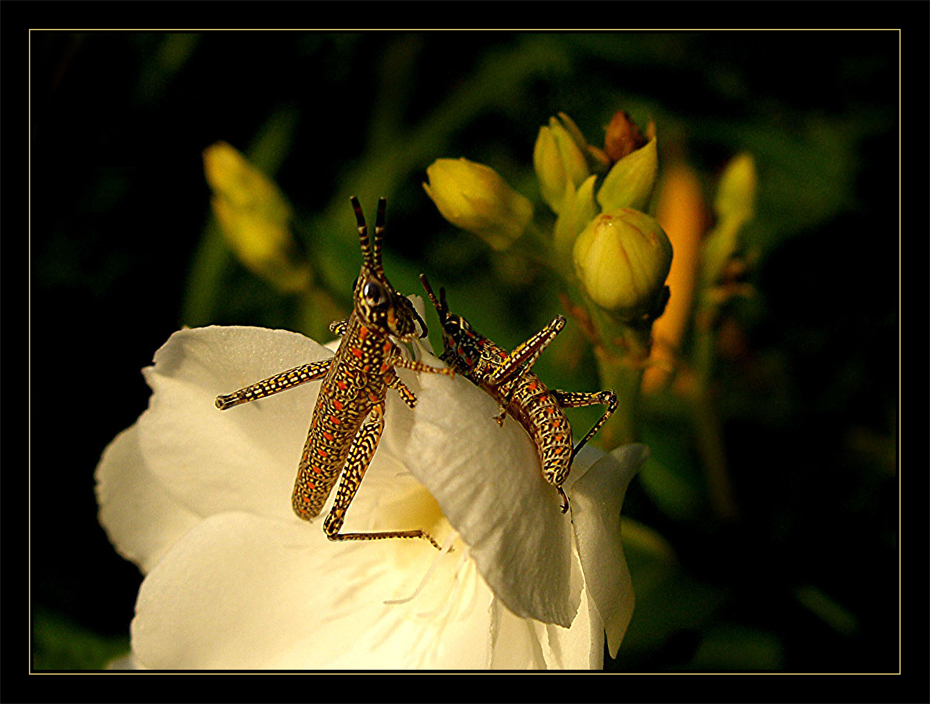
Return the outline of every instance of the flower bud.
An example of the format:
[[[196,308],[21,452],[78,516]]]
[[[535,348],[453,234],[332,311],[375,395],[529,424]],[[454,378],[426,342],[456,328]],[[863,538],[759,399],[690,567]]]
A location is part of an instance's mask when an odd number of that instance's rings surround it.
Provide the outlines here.
[[[654,219],[642,212],[627,207],[602,214],[592,220],[576,240],[573,252],[575,269],[589,296],[598,306],[614,312],[622,318],[631,319],[653,313],[661,299],[672,259],[672,246],[664,231]]]
[[[576,189],[591,175],[588,164],[588,145],[575,123],[563,112],[557,117],[550,118],[549,127],[541,126],[534,148],[533,161],[543,199],[555,213],[560,214],[569,182]]]
[[[625,208],[644,210],[647,206],[652,195],[657,179],[658,167],[656,139],[652,137],[644,146],[629,153],[612,166],[597,194],[597,200],[604,212]]]
[[[721,177],[714,203],[714,207],[720,219],[735,220],[740,226],[753,218],[755,206],[757,177],[753,157],[747,153],[741,153],[732,159],[727,165]]]
[[[609,159],[613,162],[619,161],[631,153],[645,146],[649,140],[644,136],[639,128],[625,111],[621,110],[615,113],[606,129],[604,151]]]
[[[702,279],[706,285],[715,284],[724,273],[727,263],[740,247],[740,233],[745,224],[754,218],[757,183],[757,176],[753,158],[750,154],[744,153],[733,158],[727,165],[720,179],[713,207],[717,216],[715,225],[702,246]]]
[[[311,272],[306,265],[295,260],[295,246],[289,227],[292,216],[291,207],[275,183],[247,161],[243,155],[227,143],[219,142],[205,149],[203,156],[206,179],[213,193],[211,204],[222,231],[230,247],[245,266],[269,281],[281,290],[288,291],[298,290],[308,283]]]
[[[456,226],[480,236],[495,250],[504,250],[523,234],[533,217],[533,208],[529,200],[510,187],[498,173],[488,166],[462,158],[458,159],[438,159],[426,169],[429,182],[422,185],[445,219]]]
[[[594,217],[598,211],[594,197],[594,186],[596,179],[596,175],[591,175],[577,190],[570,186],[563,202],[563,209],[556,222],[553,237],[556,251],[559,256],[570,254],[577,237],[584,228]]]

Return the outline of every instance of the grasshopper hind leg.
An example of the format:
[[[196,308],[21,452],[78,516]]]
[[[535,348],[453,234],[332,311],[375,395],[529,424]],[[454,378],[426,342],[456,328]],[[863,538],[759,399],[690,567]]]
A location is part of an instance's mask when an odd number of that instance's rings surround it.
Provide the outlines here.
[[[422,538],[431,543],[437,550],[441,550],[440,544],[430,535],[422,529],[357,533],[340,533],[346,513],[357,492],[379,443],[384,427],[384,406],[375,406],[372,410],[372,416],[362,427],[351,446],[338,487],[335,501],[323,524],[323,529],[328,539],[335,541],[366,540],[377,540],[395,538]]]
[[[572,452],[572,460],[578,452],[597,432],[612,415],[617,407],[617,397],[613,391],[590,392],[569,392],[553,390],[552,394],[562,408],[575,408],[596,405],[605,405],[607,409],[602,416],[588,432],[575,446]]]

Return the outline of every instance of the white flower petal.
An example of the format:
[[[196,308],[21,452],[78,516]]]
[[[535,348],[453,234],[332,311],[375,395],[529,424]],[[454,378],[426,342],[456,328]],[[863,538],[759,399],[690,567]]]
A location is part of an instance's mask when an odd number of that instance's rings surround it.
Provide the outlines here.
[[[143,371],[154,393],[148,411],[139,419],[140,445],[145,461],[159,480],[193,511],[205,516],[225,510],[245,510],[282,518],[290,514],[290,496],[320,383],[311,382],[279,394],[220,412],[213,403],[216,395],[232,391],[299,365],[328,358],[332,353],[302,335],[286,331],[243,327],[212,327],[177,331],[155,355],[155,365]]]
[[[423,373],[419,378],[415,419],[405,457],[406,464],[437,500],[447,518],[468,546],[485,579],[499,598],[517,616],[570,626],[579,606],[582,578],[572,555],[570,517],[560,513],[558,492],[543,479],[534,445],[522,427],[509,417],[501,429],[493,419],[497,412],[497,402],[462,377],[451,378]],[[438,360],[426,358],[427,363],[441,366]]]
[[[493,648],[493,653],[490,668],[496,670],[539,670],[548,669],[537,629],[539,622],[515,616],[499,599],[494,599],[491,609],[492,619],[491,633]]]
[[[590,595],[586,588],[582,593],[581,605],[571,628],[565,628],[552,624],[536,624],[543,647],[543,653],[548,669],[583,670],[599,670],[603,668],[604,641],[604,628]]]
[[[604,637],[602,625],[593,604],[583,591],[580,608],[570,628],[517,617],[496,598],[492,607],[492,632],[493,653],[491,669],[512,670],[598,670],[603,668]]]
[[[147,573],[166,550],[202,519],[181,504],[152,474],[142,458],[138,442],[139,431],[135,424],[117,436],[105,449],[95,474],[100,522],[114,546],[121,555],[138,565],[142,573]]]
[[[104,669],[109,670],[135,670],[139,669],[135,662],[132,653],[127,653],[108,662]]]
[[[415,564],[427,564],[437,554],[431,546],[417,541],[333,544],[308,527],[244,513],[229,513],[207,518],[172,549],[143,583],[133,624],[133,646],[138,662],[148,668],[167,669],[478,669],[487,667],[490,593],[475,571],[456,569],[459,560],[449,560],[418,597],[406,603],[387,605],[384,599],[407,597],[416,585],[417,571],[398,569],[398,550],[422,552]]]
[[[645,445],[635,444],[620,447],[596,461],[587,472],[573,483],[568,492],[572,502],[574,529],[586,584],[607,634],[608,647],[611,657],[615,657],[633,612],[634,598],[630,574],[624,556],[620,539],[620,511],[628,484],[650,453]],[[583,462],[583,455],[590,454],[585,447],[575,459]]]

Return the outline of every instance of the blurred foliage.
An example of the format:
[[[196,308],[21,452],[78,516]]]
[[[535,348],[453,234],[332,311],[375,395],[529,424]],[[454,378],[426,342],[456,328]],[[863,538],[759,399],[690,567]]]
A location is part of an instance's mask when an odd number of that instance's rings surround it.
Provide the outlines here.
[[[33,613],[33,667],[37,670],[104,670],[110,663],[127,654],[130,650],[129,633],[119,636],[103,636],[80,626],[59,615],[55,616],[41,608]]]
[[[116,555],[96,521],[92,473],[103,447],[143,412],[149,394],[138,372],[179,325],[248,324],[297,329],[321,340],[330,321],[346,315],[359,262],[350,193],[372,211],[378,195],[389,197],[385,267],[398,290],[420,294],[419,272],[449,291],[450,304],[496,342],[512,348],[565,309],[553,274],[517,253],[499,252],[444,221],[421,187],[433,159],[463,157],[491,166],[543,213],[531,162],[538,129],[560,111],[570,115],[593,144],[618,109],[657,127],[660,166],[683,161],[695,172],[709,215],[723,167],[737,154],[751,154],[758,174],[755,216],[740,232],[739,278],[754,294],[726,298],[708,327],[689,325],[682,356],[707,354],[705,394],[688,394],[688,365],[639,407],[641,435],[654,454],[626,496],[624,533],[638,607],[612,671],[702,670],[893,671],[898,669],[898,491],[896,474],[898,281],[897,157],[898,35],[887,31],[856,32],[550,33],[32,33],[31,171],[32,369],[67,361],[89,380],[78,417],[63,425],[58,404],[34,405],[33,427],[56,427],[57,443],[32,446],[32,483],[49,482],[68,500],[49,522],[33,508],[32,547],[35,669],[95,668],[123,649],[140,575]],[[211,212],[201,153],[216,142],[228,142],[276,184],[293,208],[290,226],[295,249],[312,270],[307,289],[284,291],[237,261]],[[600,389],[597,365],[584,333],[571,323],[536,364],[536,370],[554,389]],[[724,469],[731,511],[719,511],[707,458]],[[33,399],[61,395],[50,380],[33,372]],[[569,411],[578,428],[594,422],[598,409]]]

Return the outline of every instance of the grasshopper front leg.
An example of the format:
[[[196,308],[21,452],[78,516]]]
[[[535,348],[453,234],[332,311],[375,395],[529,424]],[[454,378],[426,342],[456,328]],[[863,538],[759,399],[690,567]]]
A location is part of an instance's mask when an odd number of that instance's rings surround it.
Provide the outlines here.
[[[452,367],[444,368],[438,368],[419,362],[395,355],[385,359],[383,375],[388,386],[397,391],[408,407],[414,409],[417,402],[415,394],[407,387],[393,369],[398,367],[420,372],[443,374],[451,377],[455,377],[455,371]]]
[[[350,319],[344,319],[346,320],[334,321],[328,326],[330,331],[331,332],[338,337],[343,337],[348,327]]]
[[[380,404],[373,407],[368,421],[363,424],[350,449],[337,490],[335,501],[323,525],[323,530],[329,539],[335,541],[362,540],[375,540],[395,538],[422,538],[427,540],[438,549],[442,549],[434,538],[421,529],[360,533],[340,533],[347,510],[357,492],[379,443],[384,427],[384,406]]]
[[[285,391],[307,382],[321,378],[326,375],[332,362],[332,358],[299,366],[272,376],[240,389],[230,394],[216,396],[215,404],[221,411],[229,408]]]

